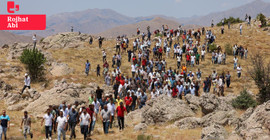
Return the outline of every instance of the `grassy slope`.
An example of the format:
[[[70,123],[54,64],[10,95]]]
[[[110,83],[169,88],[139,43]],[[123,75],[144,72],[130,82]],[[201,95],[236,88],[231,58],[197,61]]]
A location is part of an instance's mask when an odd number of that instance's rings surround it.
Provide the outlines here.
[[[50,82],[48,88],[53,87],[53,82],[52,80],[65,78],[69,81],[82,83],[83,84],[87,84],[90,82],[96,82],[103,85],[103,78],[96,77],[95,69],[97,64],[102,65],[102,53],[98,46],[96,41],[93,45],[89,46],[86,42],[86,48],[75,49],[50,50],[56,60],[66,63],[75,70],[73,74],[61,77],[53,77],[48,74],[47,78]],[[263,32],[259,29],[255,27],[251,28],[244,26],[243,36],[239,35],[238,25],[234,28],[229,30],[225,27],[225,34],[221,36],[219,28],[214,28],[214,32],[217,36],[217,44],[223,47],[226,43],[243,45],[244,47],[248,47],[249,51],[249,55],[257,51],[259,51],[266,55],[266,63],[270,58],[270,51],[269,44],[270,36],[267,35],[267,32]],[[211,65],[211,58],[210,54],[207,54],[206,61],[202,63],[194,68],[188,68],[188,70],[196,71],[200,67],[204,76],[211,74],[212,70],[217,70],[219,74],[223,71],[231,71],[232,79],[232,88],[228,89],[225,89],[225,94],[231,93],[238,94],[244,85],[245,86],[256,94],[257,89],[253,82],[248,75],[247,68],[250,65],[249,60],[240,60],[243,70],[243,77],[240,79],[236,78],[236,71],[233,70],[233,57],[231,56],[227,57],[227,65]],[[150,126],[147,131],[147,135],[151,134],[154,135],[159,135],[161,139],[169,138],[170,139],[200,139],[201,129],[187,130],[177,130],[176,128],[164,129],[166,126]],[[101,133],[101,126],[100,122],[96,125],[96,129],[93,139],[111,139],[110,135],[117,139],[136,139],[140,132],[133,132],[132,128],[127,128],[125,131],[120,133],[117,129],[113,129],[114,133],[112,133],[107,136]],[[24,113],[17,111],[7,112],[11,117],[12,123],[14,124],[9,132],[9,136],[22,136],[18,133],[21,116]],[[1,80],[20,86],[24,78],[16,78],[18,77],[23,77],[24,69],[17,77],[1,76]],[[103,46],[106,50],[109,63],[110,65],[112,56],[115,51],[113,47],[115,43],[114,41],[106,41]],[[6,63],[10,63],[11,67],[13,65],[24,67],[16,60],[9,62],[6,60],[6,51],[1,51],[0,56],[2,65],[1,68],[10,67],[4,64]],[[130,75],[130,65],[127,61],[127,56],[126,53],[123,57],[123,63],[121,70],[126,74]],[[33,125],[33,129],[35,133],[36,138],[42,135],[43,131],[40,126],[40,120],[36,120]],[[86,77],[84,74],[84,64],[87,59],[92,63],[90,76]],[[171,58],[167,59],[168,67],[176,68],[176,61]],[[31,86],[41,91],[40,85],[44,83],[36,83]],[[6,108],[1,101],[0,109]],[[229,131],[232,131],[229,126],[225,128]],[[238,112],[242,114],[242,111]]]

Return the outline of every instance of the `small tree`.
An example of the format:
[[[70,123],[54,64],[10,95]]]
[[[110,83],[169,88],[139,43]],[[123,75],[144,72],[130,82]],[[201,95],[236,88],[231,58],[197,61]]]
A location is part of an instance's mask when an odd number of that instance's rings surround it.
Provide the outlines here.
[[[216,44],[214,43],[210,44],[209,45],[209,51],[212,52],[216,51],[218,48]]]
[[[255,107],[257,103],[256,104],[256,100],[252,98],[252,96],[248,93],[246,89],[244,89],[244,90],[240,92],[240,96],[239,96],[236,98],[232,100],[232,104],[234,108],[242,109],[246,109],[250,107]]]
[[[249,70],[250,75],[253,79],[259,90],[258,99],[257,99],[260,104],[261,102],[261,104],[269,100],[270,100],[270,63],[265,63],[264,58],[264,56],[259,53],[255,54],[256,55],[251,56],[251,63],[252,61],[251,67]]]
[[[43,74],[44,74],[43,72],[44,68],[43,65],[46,61],[46,59],[42,53],[36,49],[25,49],[22,54],[20,58],[20,61],[24,64],[26,64],[26,67],[28,70],[32,80],[35,81],[41,78],[42,78]]]
[[[261,23],[261,27],[265,27],[266,25],[266,19],[265,15],[264,15],[261,13],[257,15],[257,21],[258,19]]]
[[[233,55],[233,52],[231,44],[227,43],[226,45],[225,43],[225,51],[227,55]]]

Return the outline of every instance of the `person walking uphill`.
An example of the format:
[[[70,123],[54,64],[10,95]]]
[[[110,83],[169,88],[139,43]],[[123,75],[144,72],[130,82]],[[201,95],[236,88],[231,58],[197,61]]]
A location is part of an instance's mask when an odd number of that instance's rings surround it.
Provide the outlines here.
[[[7,140],[7,136],[6,133],[7,131],[10,127],[10,119],[8,115],[6,115],[6,111],[4,109],[3,112],[2,116],[0,116],[0,140],[2,140],[2,135],[4,135],[4,140]]]
[[[23,94],[23,93],[26,88],[30,89],[31,88],[30,85],[31,80],[29,75],[27,73],[25,74],[24,83],[25,83],[23,89],[22,88],[21,94]]]
[[[21,127],[21,128],[23,131],[24,138],[27,139],[27,134],[29,134],[32,140],[33,136],[33,134],[31,132],[31,119],[28,115],[28,113],[26,110],[24,113],[24,117],[22,118]]]

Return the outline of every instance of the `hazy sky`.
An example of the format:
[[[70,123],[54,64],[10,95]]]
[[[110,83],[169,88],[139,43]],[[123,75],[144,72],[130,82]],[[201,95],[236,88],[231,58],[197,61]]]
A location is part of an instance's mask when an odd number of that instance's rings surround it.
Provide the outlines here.
[[[112,9],[120,13],[125,15],[134,17],[141,16],[147,16],[160,14],[168,16],[181,17],[188,17],[196,15],[205,15],[212,12],[223,11],[232,8],[240,6],[255,0],[12,0],[21,5],[20,6],[20,10],[18,14],[46,14],[49,16],[57,13],[78,11],[95,8],[106,9],[104,8]],[[0,0],[0,14],[6,14],[6,2],[9,0]],[[262,0],[266,2],[270,2],[270,0]]]

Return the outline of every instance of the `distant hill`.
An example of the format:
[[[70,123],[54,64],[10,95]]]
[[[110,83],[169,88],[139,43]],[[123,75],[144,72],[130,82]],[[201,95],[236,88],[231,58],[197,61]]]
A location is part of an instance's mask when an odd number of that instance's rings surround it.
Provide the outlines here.
[[[75,27],[74,28],[74,31],[78,32],[79,31],[83,33],[95,34],[96,33],[102,32],[111,28],[122,25],[130,24],[136,22],[136,19],[118,13],[112,10],[108,9],[88,9],[88,10],[76,12],[70,12],[62,13],[51,16],[47,18],[47,27],[45,31],[16,31],[16,33],[23,34],[31,35],[34,32],[41,36],[47,36],[59,33],[60,32],[66,32],[71,30],[71,26]]]
[[[169,25],[167,26],[171,29],[177,29],[180,24],[179,23],[175,21],[162,18],[158,17],[155,18],[151,20],[142,21],[137,23],[120,26],[113,28],[101,33],[97,34],[98,35],[110,38],[115,37],[121,35],[133,36],[136,35],[137,28],[140,28],[141,30],[141,32],[145,32],[146,33],[147,26],[150,26],[151,33],[152,32],[157,29],[161,29],[162,25]],[[200,28],[199,26],[193,25],[190,25],[182,27],[186,29],[195,28]]]
[[[0,30],[0,46],[4,45],[5,44],[10,44],[16,42],[30,42],[32,41],[32,37],[29,36],[17,35],[9,32],[3,31]]]
[[[246,14],[251,15],[252,18],[256,18],[256,17],[258,13],[263,13],[266,17],[270,16],[270,3],[265,2],[261,0],[256,0],[252,2],[239,7],[233,8],[225,11],[219,12],[211,13],[205,16],[198,16],[187,18],[179,18],[178,21],[179,22],[183,23],[184,25],[189,24],[195,24],[203,26],[210,26],[212,19],[214,20],[214,23],[217,23],[221,21],[221,19],[230,17],[231,16],[236,18],[239,17],[240,19],[244,19]]]

